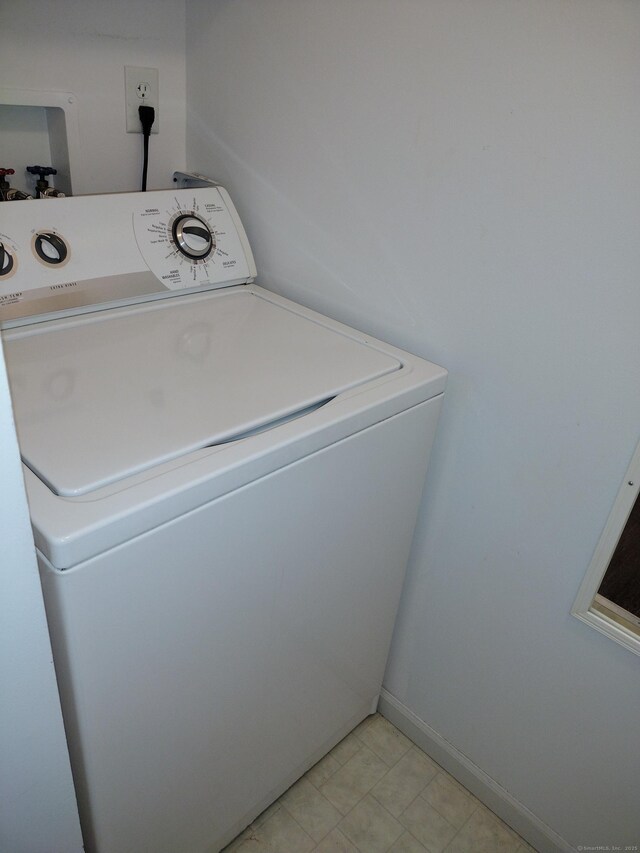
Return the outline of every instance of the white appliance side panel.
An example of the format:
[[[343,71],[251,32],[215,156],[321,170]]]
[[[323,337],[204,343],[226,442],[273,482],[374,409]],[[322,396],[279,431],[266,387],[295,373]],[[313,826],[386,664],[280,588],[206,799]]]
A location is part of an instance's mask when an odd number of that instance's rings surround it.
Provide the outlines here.
[[[42,564],[42,576],[87,846],[93,853],[120,853],[124,850],[194,853],[219,849],[266,805],[266,795],[277,796],[355,716],[362,718],[379,693],[440,403],[439,397],[367,429],[67,571],[58,572]]]

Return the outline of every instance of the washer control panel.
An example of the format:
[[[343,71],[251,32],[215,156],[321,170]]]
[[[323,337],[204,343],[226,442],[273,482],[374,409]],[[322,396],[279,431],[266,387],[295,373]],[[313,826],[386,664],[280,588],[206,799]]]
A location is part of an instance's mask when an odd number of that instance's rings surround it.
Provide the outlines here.
[[[0,323],[28,322],[40,315],[47,316],[106,306],[111,303],[165,296],[185,290],[221,287],[253,281],[256,272],[252,254],[242,225],[231,199],[222,187],[207,187],[138,193],[35,200],[29,205],[0,204]]]
[[[135,235],[140,250],[151,271],[170,289],[192,287],[235,279],[240,269],[243,277],[250,271],[244,267],[245,251],[243,244],[244,230],[240,231],[229,206],[230,200],[225,204],[225,193],[218,188],[178,191],[162,206],[150,206],[134,212],[133,223]]]

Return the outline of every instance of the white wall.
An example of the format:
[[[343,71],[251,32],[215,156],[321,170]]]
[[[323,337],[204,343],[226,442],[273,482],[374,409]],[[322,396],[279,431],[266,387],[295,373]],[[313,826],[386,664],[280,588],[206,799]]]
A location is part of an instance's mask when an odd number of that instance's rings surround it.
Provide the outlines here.
[[[125,133],[124,65],[158,68],[160,93],[159,116],[159,134],[150,138],[148,189],[170,187],[173,170],[185,168],[185,12],[183,0],[62,0],[54,3],[43,0],[23,0],[8,7],[0,28],[0,84],[4,88],[71,92],[76,96],[81,150],[80,160],[72,163],[75,194],[136,190],[140,188],[142,160],[142,135]],[[14,187],[24,186],[23,175],[15,174]],[[2,162],[1,166],[18,166]]]
[[[635,445],[640,425],[639,266],[640,4],[623,0],[278,0],[187,1],[188,166],[224,181],[235,199],[255,250],[261,283],[444,365],[452,371],[386,681],[391,693],[571,845],[634,844],[640,837],[637,803],[639,659],[568,615]]]
[[[83,847],[42,598],[16,436],[13,422],[3,354],[0,346],[0,520],[0,599],[2,606],[0,629],[0,848],[5,853],[79,853]]]

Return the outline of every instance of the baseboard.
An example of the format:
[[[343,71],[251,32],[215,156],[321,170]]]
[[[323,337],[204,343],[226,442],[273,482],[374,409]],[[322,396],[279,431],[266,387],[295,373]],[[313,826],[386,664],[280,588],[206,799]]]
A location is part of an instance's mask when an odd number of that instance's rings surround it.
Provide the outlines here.
[[[456,779],[540,853],[572,853],[573,848],[489,776],[391,694],[383,688],[377,710],[436,762]]]

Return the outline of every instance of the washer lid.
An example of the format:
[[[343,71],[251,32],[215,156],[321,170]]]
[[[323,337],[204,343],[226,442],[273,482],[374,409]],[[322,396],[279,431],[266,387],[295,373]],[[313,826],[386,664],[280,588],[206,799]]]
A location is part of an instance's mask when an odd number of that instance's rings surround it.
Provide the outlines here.
[[[352,336],[298,314],[243,288],[101,312],[10,332],[5,338],[5,355],[9,369],[15,414],[24,463],[56,493],[65,496],[81,495],[206,446],[228,441],[317,405],[350,388],[403,367],[400,360],[367,344],[363,336]]]

